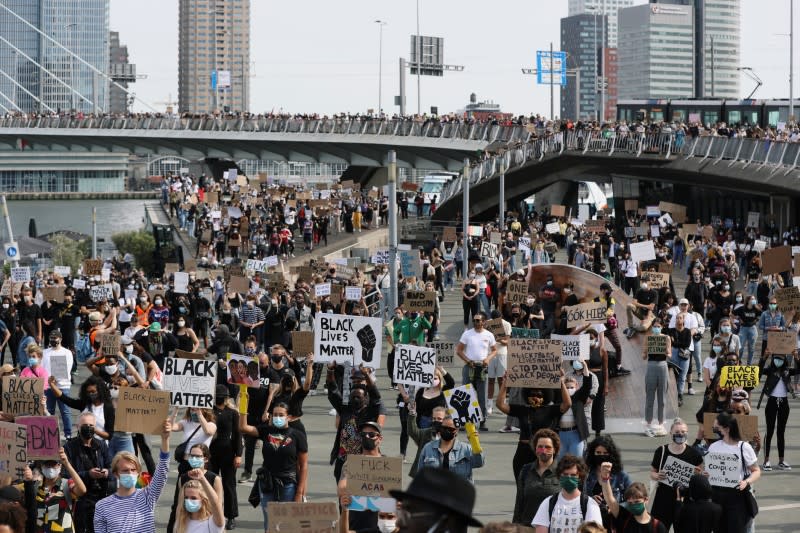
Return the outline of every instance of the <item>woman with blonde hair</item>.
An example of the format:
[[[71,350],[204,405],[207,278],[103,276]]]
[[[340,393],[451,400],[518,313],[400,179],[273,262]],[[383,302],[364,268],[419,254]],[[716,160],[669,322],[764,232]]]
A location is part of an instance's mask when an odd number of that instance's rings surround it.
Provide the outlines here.
[[[222,503],[214,489],[199,469],[190,471],[188,475],[191,479],[182,486],[179,497],[179,502],[182,502],[178,511],[176,526],[176,533],[222,533],[224,529],[224,521]]]

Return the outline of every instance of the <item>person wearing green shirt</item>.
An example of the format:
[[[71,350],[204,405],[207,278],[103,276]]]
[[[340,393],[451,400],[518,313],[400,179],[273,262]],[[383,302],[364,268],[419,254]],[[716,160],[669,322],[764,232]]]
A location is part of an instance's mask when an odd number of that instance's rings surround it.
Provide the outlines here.
[[[424,346],[426,333],[432,326],[430,322],[423,315],[416,312],[412,312],[406,315],[402,309],[398,309],[395,320],[394,327],[394,344],[412,344],[420,346]],[[399,322],[396,320],[400,318]]]

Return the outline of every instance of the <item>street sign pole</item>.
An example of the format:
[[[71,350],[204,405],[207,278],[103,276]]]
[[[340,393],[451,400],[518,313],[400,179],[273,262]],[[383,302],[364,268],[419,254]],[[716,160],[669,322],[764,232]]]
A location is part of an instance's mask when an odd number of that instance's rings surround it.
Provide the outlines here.
[[[14,239],[12,227],[8,210],[5,194],[0,197],[0,203],[2,204],[3,216],[5,221],[8,238],[8,243],[15,244]],[[6,254],[9,259],[16,262],[19,260],[19,251],[17,246],[16,250],[16,254],[12,257],[8,257],[8,251],[6,251]]]
[[[388,185],[389,207],[389,267],[390,283],[389,314],[392,314],[398,303],[398,279],[397,256],[398,237],[397,230],[397,203],[396,176],[397,172],[396,159],[396,151],[390,150],[388,154]]]

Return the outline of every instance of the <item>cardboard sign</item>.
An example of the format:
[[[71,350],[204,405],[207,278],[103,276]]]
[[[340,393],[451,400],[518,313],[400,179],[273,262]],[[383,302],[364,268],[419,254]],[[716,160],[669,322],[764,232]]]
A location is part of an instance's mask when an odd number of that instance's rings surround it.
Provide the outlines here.
[[[566,216],[566,209],[564,205],[552,205],[550,208],[550,215],[556,217],[562,217]]]
[[[737,486],[741,479],[742,469],[742,461],[738,453],[708,452],[704,457],[705,471],[709,474],[708,478],[711,485],[713,486],[733,488]]]
[[[452,417],[456,427],[464,427],[468,421],[478,425],[483,417],[476,394],[471,384],[468,383],[459,387],[443,391],[445,398],[447,409],[447,413]]]
[[[277,502],[271,501],[266,505],[269,518],[269,532],[274,533],[279,531],[293,533],[335,533],[333,526],[339,519],[339,511],[336,502]]]
[[[561,353],[563,361],[588,360],[590,356],[590,335],[586,334],[574,335],[563,335],[551,334],[550,339],[561,341],[562,345],[562,351]]]
[[[83,275],[88,276],[97,276],[101,275],[102,269],[104,262],[102,259],[85,259],[83,262]]]
[[[480,253],[481,257],[492,259],[496,259],[498,255],[498,245],[488,242],[484,241],[481,244],[481,249]]]
[[[17,283],[23,283],[31,281],[31,271],[30,267],[11,267],[11,278],[12,282]]]
[[[43,296],[46,301],[54,301],[58,303],[63,303],[66,286],[46,286],[41,289]]]
[[[457,239],[457,229],[451,226],[447,226],[442,229],[442,236],[441,238],[443,242],[455,242]]]
[[[585,230],[590,233],[599,233],[601,234],[606,233],[606,227],[605,220],[586,220],[584,224]]]
[[[723,367],[720,372],[720,387],[727,388],[754,388],[758,386],[759,382],[759,367],[756,365],[732,366],[728,365]]]
[[[472,226],[468,226],[468,235],[471,237],[478,237],[478,238],[482,237],[483,233],[483,227],[481,226],[474,226],[470,225]]]
[[[410,182],[403,182],[401,185],[401,189],[405,191],[417,191],[419,187],[420,186],[416,183]]]
[[[117,333],[108,333],[99,335],[100,345],[100,351],[106,355],[117,355],[121,348],[121,336]]]
[[[774,290],[774,295],[777,301],[779,311],[784,314],[792,310],[800,310],[800,287],[796,286],[792,286],[793,287],[778,288]]]
[[[436,356],[436,350],[431,348],[402,344],[397,344],[395,347],[395,361],[393,382],[408,385],[422,387],[428,387],[432,386],[434,373],[437,361]]]
[[[405,292],[405,297],[403,306],[406,312],[433,313],[435,309],[436,300],[438,296],[436,291],[414,291],[410,290]]]
[[[175,355],[176,357],[185,359],[202,360],[206,359],[206,354],[202,353],[191,352],[178,349],[175,349]]]
[[[668,274],[657,272],[643,272],[641,276],[641,281],[645,281],[649,284],[649,288],[656,290],[669,287],[670,275]]]
[[[256,387],[260,386],[260,366],[257,358],[243,355],[233,354],[228,354],[226,358],[227,362],[227,375],[226,382],[230,385],[244,385],[250,387]]]
[[[28,460],[59,460],[60,439],[58,421],[55,416],[19,416],[15,418],[15,423],[26,426],[27,434],[27,454]]]
[[[762,275],[775,274],[790,271],[792,270],[792,261],[791,246],[779,246],[781,247],[772,248],[765,250],[761,253],[762,265]]]
[[[758,415],[733,414],[734,418],[737,420],[742,438],[744,440],[749,442],[758,434]],[[713,424],[718,414],[712,413],[704,413],[703,422],[704,430],[704,434],[708,436],[713,436]]]
[[[673,219],[679,223],[685,222],[686,216],[686,206],[681,205],[663,201],[660,201],[658,208],[660,212],[670,213]]]
[[[750,228],[758,228],[760,219],[760,212],[748,212],[747,227]]]
[[[444,341],[435,341],[433,342],[427,342],[425,346],[436,351],[436,359],[438,365],[447,366],[453,366],[455,355],[455,343]]]
[[[528,285],[527,281],[519,281],[509,280],[507,283],[505,301],[512,304],[515,303],[525,303],[528,295]]]
[[[662,470],[667,476],[659,482],[673,488],[676,481],[682,487],[688,487],[689,481],[695,472],[695,466],[689,463],[679,459],[671,455],[664,461]]]
[[[489,242],[496,245],[500,245],[502,241],[502,236],[500,232],[496,231],[492,231],[491,233],[490,231],[490,238]]]
[[[120,387],[118,401],[116,409],[115,430],[153,435],[161,435],[164,421],[169,417],[170,403],[170,393],[167,391],[129,387]]]
[[[71,274],[71,267],[69,266],[54,266],[54,274],[63,277],[69,277]]]
[[[791,354],[797,347],[797,333],[793,331],[780,332],[778,331],[767,331],[767,351],[768,351],[774,354]]]
[[[551,222],[553,223],[548,223],[545,227],[545,231],[550,234],[559,234],[560,232],[560,226],[558,222]]]
[[[362,496],[371,496],[390,497],[389,490],[401,490],[403,474],[402,469],[402,457],[395,457],[356,455],[348,455],[344,467],[347,480],[347,490],[351,495]]]
[[[667,355],[667,341],[668,337],[665,335],[653,335],[647,335],[647,353],[655,355]]]
[[[362,297],[362,287],[347,286],[345,289],[345,299],[348,301],[360,301]]]
[[[249,293],[250,289],[250,281],[247,277],[241,276],[231,276],[227,284],[229,289],[241,294],[245,294]]]
[[[193,407],[211,409],[215,406],[216,380],[218,362],[214,360],[199,360],[167,357],[164,362],[163,377],[164,390],[170,391],[170,405],[181,407]]]
[[[643,242],[631,243],[629,247],[631,260],[637,263],[645,261],[654,261],[656,257],[654,246],[652,241],[648,240]]]
[[[637,211],[639,202],[638,199],[625,199],[624,202],[624,207],[626,212],[631,211]]]
[[[306,354],[313,353],[314,347],[314,333],[311,331],[292,331],[292,351],[295,356],[305,356]]]
[[[605,322],[607,319],[606,315],[607,309],[606,303],[602,302],[586,302],[588,303],[579,304],[572,306],[565,306],[561,308],[567,314],[567,326],[570,328],[590,322]]]
[[[508,365],[507,378],[508,386],[543,388],[560,388],[562,352],[562,342],[558,340],[542,339],[511,339],[508,346]]]
[[[484,328],[491,333],[497,338],[506,337],[506,332],[503,325],[503,318],[498,318],[489,320],[484,323]]]
[[[28,465],[27,450],[27,427],[21,424],[4,422],[0,422],[0,471],[6,472],[11,475],[14,480],[23,479],[25,470]]]
[[[3,391],[2,400],[3,412],[18,415],[27,415],[38,416],[45,415],[41,404],[41,400],[44,393],[44,379],[40,378],[26,377],[6,376],[2,378]]]
[[[314,344],[315,362],[325,363],[333,361],[341,363],[349,360],[354,367],[361,364],[374,368],[380,368],[382,344],[382,320],[379,318],[318,313],[315,317],[314,326]]]

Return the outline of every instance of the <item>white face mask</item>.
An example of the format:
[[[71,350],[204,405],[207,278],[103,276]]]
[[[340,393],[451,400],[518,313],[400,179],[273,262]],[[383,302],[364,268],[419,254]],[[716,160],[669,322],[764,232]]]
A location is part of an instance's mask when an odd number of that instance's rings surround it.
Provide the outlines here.
[[[569,395],[569,396],[573,396],[575,394],[576,390],[577,389],[573,386],[574,387],[567,387],[566,389]]]
[[[105,372],[109,375],[114,375],[117,371],[119,366],[115,365],[106,365],[104,368]]]
[[[183,320],[179,320],[177,323],[178,327],[184,327],[185,325],[185,321]]]
[[[42,474],[45,478],[50,479],[54,479],[59,476],[61,469],[59,465],[55,467],[42,467]]]
[[[132,354],[134,349],[133,345],[131,344],[125,346],[125,352],[128,354]]]
[[[396,527],[396,519],[378,519],[378,528],[381,533],[389,533],[393,531]]]

